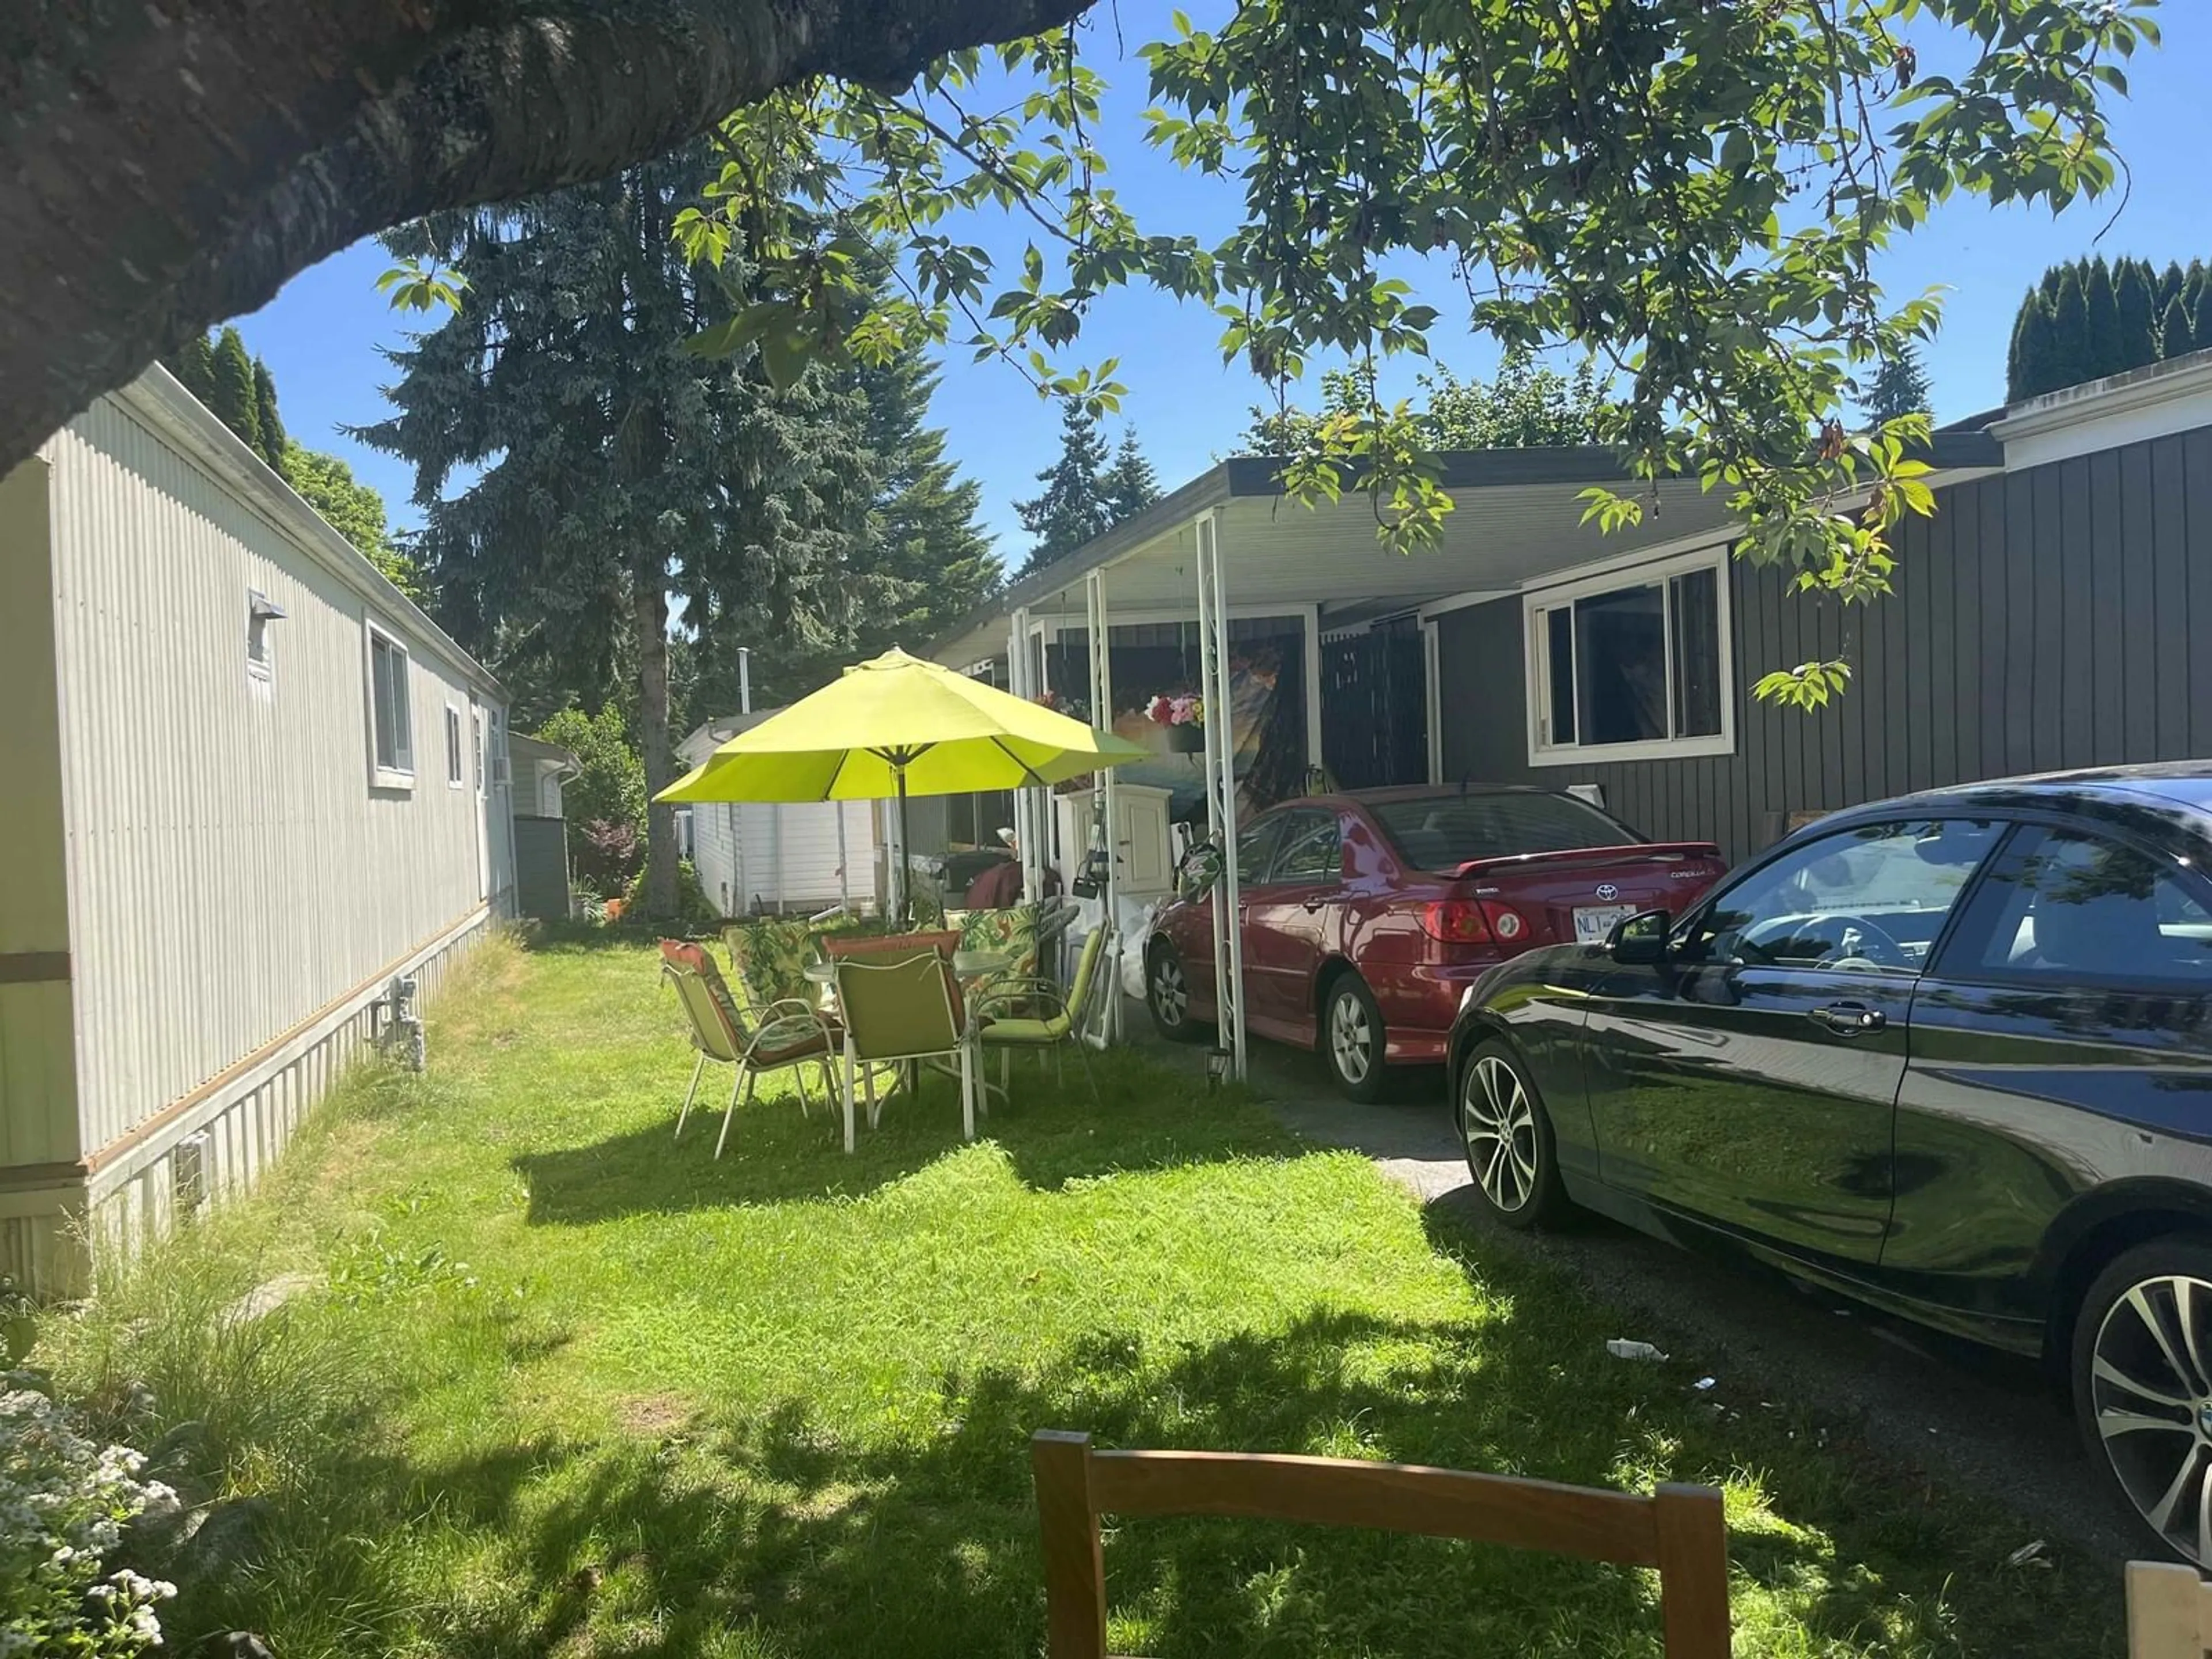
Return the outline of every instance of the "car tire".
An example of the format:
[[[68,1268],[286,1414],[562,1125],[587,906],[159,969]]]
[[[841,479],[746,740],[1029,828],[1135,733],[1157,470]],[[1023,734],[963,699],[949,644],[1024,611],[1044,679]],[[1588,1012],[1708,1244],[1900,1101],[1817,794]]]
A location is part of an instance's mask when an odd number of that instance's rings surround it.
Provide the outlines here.
[[[1492,1039],[1477,1045],[1458,1073],[1454,1114],[1479,1204],[1496,1220],[1517,1231],[1556,1223],[1571,1207],[1559,1175],[1555,1139],[1547,1113],[1522,1059],[1504,1042]]]
[[[1383,1097],[1388,1074],[1384,1062],[1385,1030],[1380,1011],[1370,990],[1356,972],[1346,969],[1327,984],[1321,997],[1316,1045],[1323,1065],[1339,1092],[1359,1103],[1376,1103]]]
[[[2212,1564],[2212,1503],[2205,1486],[2212,1479],[2212,1240],[2179,1235],[2137,1246],[2116,1259],[2092,1282],[2075,1322],[2070,1364],[2074,1410],[2087,1452],[2101,1480],[2164,1553],[2201,1567]]]
[[[1188,1043],[1203,1040],[1204,1030],[1190,1013],[1191,995],[1188,980],[1179,955],[1172,945],[1161,942],[1154,944],[1146,958],[1146,1005],[1157,1034],[1169,1042]]]

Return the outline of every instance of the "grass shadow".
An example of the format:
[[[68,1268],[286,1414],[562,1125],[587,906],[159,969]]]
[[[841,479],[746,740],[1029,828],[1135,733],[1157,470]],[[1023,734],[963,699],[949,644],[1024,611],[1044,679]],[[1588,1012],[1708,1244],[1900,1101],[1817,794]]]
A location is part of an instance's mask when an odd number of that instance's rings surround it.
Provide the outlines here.
[[[1482,1270],[1502,1312],[1472,1340],[1466,1328],[1340,1311],[1188,1346],[1099,1330],[1036,1370],[944,1374],[928,1420],[888,1443],[847,1444],[798,1399],[747,1422],[702,1414],[646,1438],[546,1443],[487,1457],[354,1471],[373,1508],[436,1492],[442,1521],[490,1539],[474,1571],[526,1589],[455,1650],[486,1655],[611,1652],[717,1659],[739,1655],[1033,1656],[1042,1640],[1042,1573],[1027,1459],[1028,1436],[1041,1426],[1087,1429],[1104,1445],[1296,1450],[1504,1471],[1601,1486],[1722,1476],[1753,1462],[1765,1510],[1731,1534],[1740,1653],[1996,1656],[2116,1652],[2117,1601],[2073,1563],[2027,1577],[1962,1554],[1977,1539],[1930,1499],[1925,1516],[1878,1482],[1791,1462],[1780,1424],[1747,1431],[1667,1401],[1650,1370],[1601,1372],[1587,1386],[1560,1375],[1558,1288],[1540,1270]],[[1499,1548],[1363,1531],[1208,1519],[1109,1523],[1106,1560],[1115,1650],[1160,1656],[1353,1653],[1380,1659],[1482,1653],[1607,1658],[1659,1653],[1656,1585],[1648,1575]],[[1765,1644],[1786,1615],[1788,1644]]]
[[[811,1115],[803,1115],[795,1093],[781,1094],[739,1108],[724,1156],[712,1156],[728,1087],[726,1069],[711,1066],[680,1141],[674,1137],[674,1116],[585,1145],[517,1155],[510,1163],[528,1188],[528,1219],[534,1224],[583,1226],[637,1213],[858,1199],[916,1173],[962,1146],[958,1087],[951,1079],[926,1073],[918,1094],[898,1090],[885,1096],[879,1127],[869,1129],[862,1103],[854,1153],[842,1152],[842,1108],[815,1095]],[[1238,1158],[1294,1156],[1307,1149],[1240,1091],[1206,1091],[1203,1079],[1180,1079],[1133,1052],[1094,1054],[1095,1102],[1077,1060],[1066,1062],[1064,1080],[1028,1056],[1016,1060],[1010,1093],[978,1120],[978,1133],[1001,1146],[1020,1179],[1038,1190],[1056,1191],[1073,1181]]]

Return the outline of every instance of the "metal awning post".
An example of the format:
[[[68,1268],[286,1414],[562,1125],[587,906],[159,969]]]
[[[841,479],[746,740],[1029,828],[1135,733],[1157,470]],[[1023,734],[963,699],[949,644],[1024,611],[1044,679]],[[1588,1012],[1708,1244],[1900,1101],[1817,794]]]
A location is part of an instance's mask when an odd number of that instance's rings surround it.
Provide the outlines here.
[[[1231,1074],[1241,1081],[1247,1076],[1247,1042],[1243,997],[1241,886],[1237,853],[1234,718],[1231,691],[1229,622],[1220,555],[1218,513],[1210,508],[1199,516],[1194,526],[1201,661],[1205,785],[1210,831],[1220,849],[1221,869],[1212,897],[1215,988],[1219,1041],[1228,1052]]]
[[[1042,898],[1048,800],[1045,791],[1033,787],[1021,787],[1015,792],[1015,829],[1023,873],[1023,893],[1032,901]],[[1035,700],[1044,689],[1038,682],[1037,664],[1033,660],[1030,611],[1024,606],[1012,611],[1009,656],[1010,688],[1015,695]]]
[[[1113,727],[1112,679],[1110,660],[1110,629],[1103,570],[1094,569],[1085,575],[1090,677],[1090,704],[1094,728],[1111,733]],[[1119,926],[1120,821],[1115,768],[1100,772],[1094,799],[1104,842],[1101,898],[1103,908],[1103,925],[1111,931]],[[1115,990],[1104,999],[1103,1036],[1109,1043],[1120,1041],[1122,1012],[1117,963],[1101,964]]]

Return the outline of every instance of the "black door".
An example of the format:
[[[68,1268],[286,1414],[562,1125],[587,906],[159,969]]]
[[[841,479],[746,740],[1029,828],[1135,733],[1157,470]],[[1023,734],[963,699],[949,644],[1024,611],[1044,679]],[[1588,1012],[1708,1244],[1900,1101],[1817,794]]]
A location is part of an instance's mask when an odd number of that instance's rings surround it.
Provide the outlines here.
[[[2173,1176],[2199,1181],[2212,1176],[2212,1148],[2199,1152],[2181,1143],[2212,1139],[2212,884],[2171,855],[2094,829],[2021,824],[1972,896],[1913,1003],[1911,1062],[1899,1102],[1896,1219],[1881,1265],[1894,1288],[2003,1340],[2009,1322],[2016,1346],[2039,1346],[2044,1305],[2034,1270],[2054,1220],[2081,1194],[2142,1167],[2146,1136],[2172,1137]]]
[[[1878,1259],[1892,1212],[1893,1109],[1906,1062],[1907,1018],[1914,986],[1960,893],[1999,836],[1993,823],[1916,821],[1859,826],[1804,843],[1743,874],[1686,921],[1668,965],[1618,971],[1593,998],[1588,1026],[1589,1088],[1603,1179],[1608,1183],[1800,1251],[1871,1265]]]

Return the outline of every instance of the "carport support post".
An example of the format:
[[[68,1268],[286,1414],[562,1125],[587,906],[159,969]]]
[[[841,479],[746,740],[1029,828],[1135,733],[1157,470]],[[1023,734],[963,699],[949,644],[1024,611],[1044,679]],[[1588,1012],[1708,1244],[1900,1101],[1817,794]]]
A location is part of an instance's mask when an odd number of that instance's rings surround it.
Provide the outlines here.
[[[1042,896],[1045,849],[1045,817],[1049,806],[1042,791],[1031,787],[1016,790],[1015,828],[1023,872],[1023,895],[1034,901]],[[1041,694],[1032,647],[1030,611],[1024,606],[1012,612],[1009,655],[1010,688],[1016,696],[1034,699]]]
[[[1210,831],[1220,850],[1221,872],[1212,896],[1215,991],[1219,1043],[1228,1051],[1231,1074],[1241,1081],[1247,1075],[1247,1044],[1243,1000],[1241,887],[1237,853],[1234,717],[1231,690],[1229,620],[1220,554],[1218,514],[1210,508],[1198,516],[1194,526],[1201,664],[1205,786]]]
[[[1089,696],[1094,729],[1111,732],[1113,723],[1110,632],[1103,570],[1094,569],[1085,575],[1090,678]],[[1103,908],[1103,925],[1110,930],[1118,926],[1119,820],[1115,769],[1109,767],[1100,772],[1093,800],[1097,822],[1103,821],[1104,859],[1100,896]],[[1121,1038],[1121,1003],[1117,962],[1099,963],[1114,989],[1104,1000],[1102,1036],[1109,1044]],[[1087,834],[1082,860],[1087,864],[1089,852]],[[1088,1032],[1078,1032],[1078,1040],[1088,1041]]]

